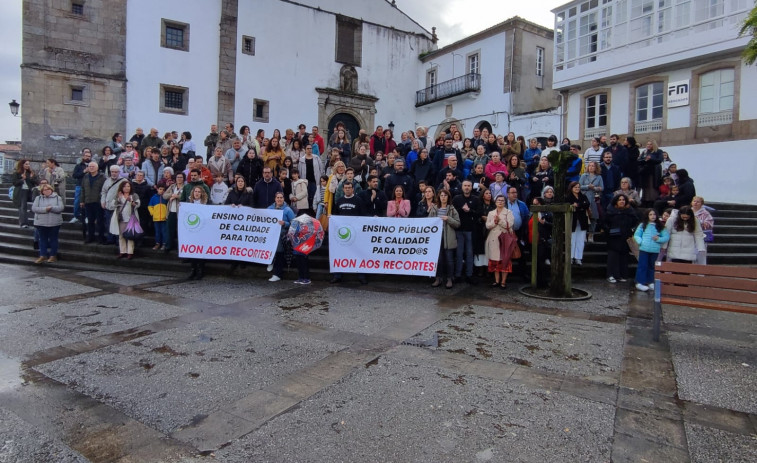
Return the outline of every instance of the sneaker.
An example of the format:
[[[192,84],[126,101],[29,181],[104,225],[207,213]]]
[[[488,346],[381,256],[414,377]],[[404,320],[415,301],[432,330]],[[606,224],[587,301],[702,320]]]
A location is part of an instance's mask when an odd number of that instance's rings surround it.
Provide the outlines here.
[[[616,283],[617,281],[614,277],[610,276],[612,277],[607,278],[607,281],[611,283]]]
[[[47,261],[47,258],[45,257],[39,257],[35,260],[35,264],[39,264],[43,263]]]
[[[27,229],[30,227],[26,224],[22,224],[24,225],[20,225],[20,228]]]
[[[635,286],[637,290],[644,292],[648,291],[649,289],[649,287],[648,286],[637,283]]]
[[[621,282],[627,282],[627,279],[623,278],[619,278],[618,281]]]
[[[654,290],[655,286],[654,282],[651,283],[647,285],[646,285],[650,290]]]
[[[267,280],[270,282],[277,282],[281,280],[281,278],[275,275],[272,276],[272,277]]]
[[[305,285],[309,285],[311,284],[311,280],[309,279],[302,279],[300,284]]]
[[[580,259],[575,259],[575,264],[578,266],[582,266],[582,260]]]
[[[550,259],[545,259],[545,265],[550,266],[551,264],[551,263]]]
[[[71,224],[79,223],[80,222],[78,218],[74,217],[68,222]]]
[[[54,263],[58,261],[58,260],[56,256],[52,256],[46,261],[49,263]]]
[[[292,282],[295,284],[302,284],[303,279],[302,281],[302,279],[298,279]]]
[[[270,272],[273,270],[273,264],[269,264],[267,267],[267,271]]]

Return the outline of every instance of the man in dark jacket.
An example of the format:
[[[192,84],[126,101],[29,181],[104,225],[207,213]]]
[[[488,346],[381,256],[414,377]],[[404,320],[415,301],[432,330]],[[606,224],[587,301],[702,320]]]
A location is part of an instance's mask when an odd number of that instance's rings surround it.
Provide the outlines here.
[[[444,141],[444,145],[443,149],[435,153],[432,160],[434,164],[435,171],[440,172],[443,168],[447,167],[449,158],[453,155],[457,160],[457,166],[463,166],[463,160],[460,151],[453,146],[453,140],[451,135],[447,135]]]
[[[253,207],[262,209],[267,207],[274,203],[276,193],[279,192],[283,193],[283,189],[281,185],[277,180],[273,178],[273,174],[270,167],[263,167],[263,178],[256,183],[253,189]]]
[[[613,154],[608,149],[603,152],[603,156],[602,163],[600,164],[603,183],[603,191],[601,199],[601,205],[604,211],[606,210],[612,199],[615,191],[620,188],[620,182],[622,177],[622,173],[620,169],[613,161]]]
[[[386,215],[387,203],[387,198],[384,192],[378,189],[379,185],[378,177],[374,175],[369,175],[367,181],[367,190],[361,191],[358,195],[363,202],[366,209],[366,216],[383,217]]]
[[[216,124],[212,124],[210,129],[210,133],[205,137],[204,142],[204,146],[206,146],[206,159],[209,160],[213,156],[214,150],[218,141],[219,137],[217,126]]]
[[[79,207],[84,209],[86,217],[87,227],[87,235],[85,243],[92,243],[95,238],[95,231],[97,230],[100,242],[104,244],[106,240],[105,235],[104,212],[101,203],[101,197],[103,186],[105,182],[105,176],[99,172],[98,164],[94,162],[90,162],[87,167],[86,173],[81,180],[82,194],[79,203]]]
[[[479,211],[481,204],[479,197],[472,193],[472,183],[469,179],[462,182],[462,193],[453,197],[452,204],[459,214],[460,220],[460,225],[456,232],[457,243],[455,277],[457,279],[461,278],[463,267],[463,259],[465,262],[465,269],[466,281],[470,284],[474,285],[478,283],[473,275],[473,262],[474,258],[473,249],[473,234],[477,224],[478,220],[480,220]]]
[[[344,183],[344,196],[337,200],[332,211],[333,215],[348,216],[366,216],[367,212],[363,201],[354,193],[354,189],[352,183]],[[342,281],[342,273],[334,273],[330,283],[338,283]],[[367,284],[368,282],[365,274],[361,273],[358,273],[358,278],[361,284]]]
[[[610,137],[610,143],[603,153],[611,153],[612,157],[612,161],[620,170],[621,176],[631,176],[633,173],[629,171],[629,161],[627,149],[619,142],[619,138],[617,134],[612,134]],[[605,183],[605,190],[607,190],[607,186]],[[610,191],[616,191],[614,189]]]
[[[80,162],[74,168],[72,175],[76,182],[74,202],[73,218],[71,219],[70,223],[75,223],[79,222],[79,218],[83,211],[81,204],[82,180],[87,172],[88,166],[92,159],[91,149],[85,147],[82,151],[82,157]]]
[[[387,198],[391,198],[394,197],[394,188],[399,185],[403,186],[406,194],[406,197],[411,198],[415,193],[414,187],[415,185],[413,177],[404,170],[405,164],[403,159],[399,158],[394,161],[394,167],[395,171],[386,179],[384,187],[384,192]]]

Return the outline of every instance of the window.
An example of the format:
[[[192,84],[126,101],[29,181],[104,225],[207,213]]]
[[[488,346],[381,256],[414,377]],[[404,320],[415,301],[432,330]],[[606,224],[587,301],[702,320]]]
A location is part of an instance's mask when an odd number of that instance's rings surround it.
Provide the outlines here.
[[[257,99],[253,99],[253,121],[260,122],[269,123],[269,101],[265,100]]]
[[[188,88],[184,87],[161,84],[160,87],[160,112],[183,115],[188,115],[188,101],[189,97],[188,92]]]
[[[255,56],[255,37],[243,36],[242,43],[242,53]]]
[[[544,56],[545,50],[541,47],[536,47],[536,76],[544,76]]]
[[[468,63],[468,74],[480,74],[480,56],[478,52],[473,54],[469,55],[467,59]]]
[[[700,79],[700,91],[699,114],[708,113],[714,113],[728,111],[732,111],[734,103],[734,69],[722,69],[703,74]]]
[[[77,3],[75,2],[71,4],[71,13],[75,15],[83,16],[84,14],[84,7],[83,3]]]
[[[161,42],[161,46],[165,48],[169,48],[184,51],[189,51],[189,24],[162,19]]]
[[[71,90],[70,100],[73,101],[77,101],[79,102],[84,101],[84,92],[83,88],[79,87],[72,87]]]
[[[656,82],[643,85],[636,89],[636,122],[640,122],[661,119],[663,115],[663,99],[664,95],[662,82]]]
[[[585,103],[586,118],[585,123],[586,134],[584,138],[590,138],[597,135],[594,134],[598,129],[603,130],[607,125],[607,93],[601,93],[586,98]]]
[[[432,87],[436,85],[437,83],[437,72],[436,68],[431,70],[427,71],[426,86],[428,87]]]
[[[352,18],[337,15],[336,20],[336,38],[335,61],[340,63],[361,66],[362,48],[362,22]]]
[[[65,97],[64,104],[73,105],[84,106],[88,106],[89,103],[88,100],[89,97],[87,89],[86,84],[79,82],[70,82],[68,86],[68,93]]]

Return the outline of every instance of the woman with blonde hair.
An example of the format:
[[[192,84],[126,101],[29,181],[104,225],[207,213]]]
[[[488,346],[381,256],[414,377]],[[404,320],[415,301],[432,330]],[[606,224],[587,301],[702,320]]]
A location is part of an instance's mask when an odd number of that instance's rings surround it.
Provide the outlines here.
[[[345,178],[346,166],[343,161],[336,161],[333,166],[333,169],[328,181],[328,185],[324,193],[324,201],[326,204],[327,212],[327,216],[332,215],[332,210],[334,203],[335,193],[340,182]]]
[[[279,167],[283,165],[284,158],[287,156],[280,144],[280,138],[272,137],[268,142],[262,156],[262,158],[265,167],[270,167],[273,172],[277,172]]]

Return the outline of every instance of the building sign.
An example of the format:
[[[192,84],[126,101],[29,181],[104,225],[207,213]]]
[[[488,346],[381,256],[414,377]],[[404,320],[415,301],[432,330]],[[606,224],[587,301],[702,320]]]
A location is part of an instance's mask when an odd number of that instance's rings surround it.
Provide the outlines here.
[[[279,240],[281,227],[278,222],[283,216],[282,210],[268,209],[255,209],[247,207],[216,206],[187,203],[181,203],[178,214],[177,223],[180,258],[214,259],[233,260],[267,264],[272,263]]]
[[[689,80],[681,80],[683,81],[669,82],[667,90],[667,104],[668,108],[684,106],[689,105],[689,101],[690,87]]]
[[[440,218],[418,218],[412,219],[365,217],[332,216],[328,219],[330,272],[418,275],[435,277],[438,262],[443,223]]]

